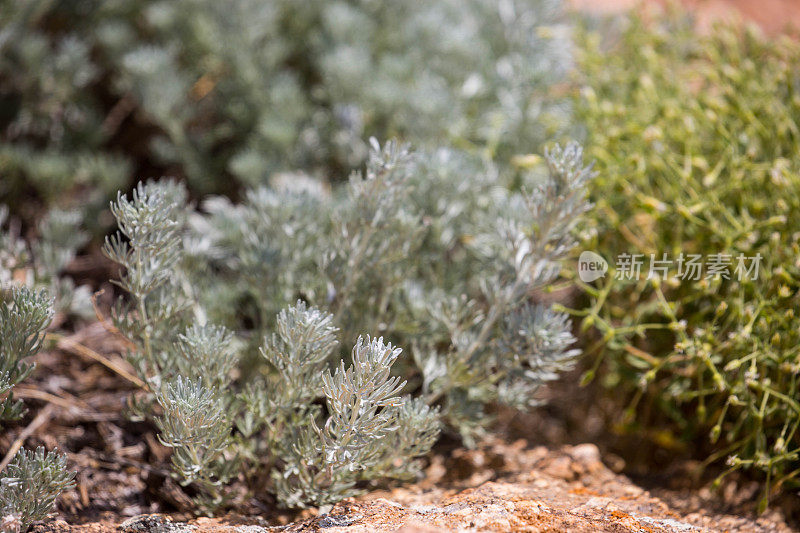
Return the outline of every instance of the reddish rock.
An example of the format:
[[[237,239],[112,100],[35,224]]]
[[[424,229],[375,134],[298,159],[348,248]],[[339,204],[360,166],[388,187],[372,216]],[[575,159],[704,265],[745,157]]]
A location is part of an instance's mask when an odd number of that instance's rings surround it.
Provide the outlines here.
[[[61,521],[37,526],[35,532],[84,533],[104,533],[114,531],[126,533],[250,533],[285,532],[364,533],[379,532],[430,533],[449,531],[604,532],[690,533],[695,532],[788,532],[792,530],[777,515],[769,519],[715,514],[709,511],[681,512],[606,467],[596,446],[587,444],[552,450],[540,447],[526,449],[518,443],[510,445],[494,442],[479,450],[463,451],[449,458],[434,458],[430,471],[437,483],[424,480],[419,483],[371,493],[336,504],[329,513],[297,521],[286,526],[267,527],[258,517],[246,518],[196,519],[187,524],[159,515],[146,515],[128,520],[123,524],[97,523],[85,526],[70,526]],[[463,478],[446,478],[452,464],[462,470]]]

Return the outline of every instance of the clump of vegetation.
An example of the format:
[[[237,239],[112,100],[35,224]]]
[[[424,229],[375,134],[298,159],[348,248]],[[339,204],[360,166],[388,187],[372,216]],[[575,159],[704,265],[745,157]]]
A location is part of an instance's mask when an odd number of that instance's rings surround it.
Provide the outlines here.
[[[0,204],[0,287],[9,286],[13,283],[21,283],[34,289],[45,290],[54,297],[57,322],[69,315],[88,316],[93,314],[91,305],[89,288],[85,286],[75,286],[73,280],[62,275],[65,268],[75,258],[78,250],[88,241],[88,235],[82,228],[82,215],[77,209],[67,211],[57,208],[53,209],[40,219],[36,227],[37,238],[28,243],[20,234],[20,225],[9,217],[9,211],[6,205]]]
[[[628,413],[642,427],[660,427],[660,442],[698,441],[702,436],[712,444],[706,463],[726,460],[730,471],[744,469],[765,474],[767,492],[799,485],[800,405],[797,401],[800,339],[800,264],[797,259],[800,248],[800,107],[796,66],[800,58],[800,45],[785,38],[767,41],[754,30],[718,26],[707,35],[697,35],[691,24],[672,16],[647,24],[635,17],[609,51],[596,35],[587,34],[580,64],[582,86],[576,107],[588,133],[588,145],[600,175],[593,183],[596,235],[583,243],[584,249],[595,250],[613,264],[608,277],[592,284],[582,284],[591,304],[581,313],[583,329],[594,328],[602,335],[600,355],[588,378],[596,373],[617,394],[624,392],[632,399]],[[620,254],[641,254],[642,273],[626,280]],[[651,265],[665,257],[673,262],[666,276],[648,276]],[[700,254],[700,276],[686,276],[690,255]]]
[[[302,169],[325,178],[345,174],[367,158],[366,137],[402,136],[423,147],[445,140],[507,159],[521,150],[537,149],[545,139],[564,129],[569,112],[563,98],[550,92],[571,67],[571,39],[561,11],[561,0],[463,0],[374,2],[370,0],[322,2],[240,0],[230,5],[211,0],[50,2],[2,0],[0,28],[0,103],[3,109],[0,123],[0,197],[17,199],[35,192],[44,203],[86,207],[91,230],[108,222],[98,215],[102,204],[117,190],[126,188],[137,173],[185,176],[194,193],[236,194],[235,185],[261,185],[275,172]]]
[[[29,376],[35,366],[27,360],[41,349],[46,330],[53,317],[52,301],[44,291],[36,291],[23,287],[13,287],[7,292],[10,294],[0,293],[0,399],[0,422],[18,419],[24,414],[23,402],[14,399],[12,388]]]
[[[26,287],[13,287],[0,293],[0,423],[18,419],[25,413],[22,402],[14,399],[12,388],[32,373],[33,365],[26,360],[39,351],[44,340],[44,332],[53,317],[53,304],[44,291],[35,291]],[[45,453],[44,448],[39,448],[34,452],[20,450],[0,475],[0,526],[5,530],[25,531],[32,521],[43,520],[52,509],[55,500],[62,491],[70,487],[74,474],[66,469],[66,457],[55,452]]]
[[[117,283],[131,296],[114,311],[115,325],[132,343],[130,359],[149,388],[133,400],[134,413],[155,419],[163,442],[174,449],[173,464],[180,479],[200,489],[199,503],[210,510],[226,502],[225,483],[241,471],[253,491],[271,491],[286,507],[335,502],[384,477],[415,477],[420,466],[412,458],[426,454],[443,426],[472,443],[490,420],[484,407],[494,401],[520,407],[535,404],[539,387],[570,367],[577,353],[567,317],[531,300],[533,291],[547,287],[559,273],[561,259],[574,246],[573,231],[586,209],[585,186],[592,173],[584,166],[579,145],[549,149],[546,168],[538,165],[521,174],[500,172],[480,158],[449,150],[414,154],[396,141],[381,147],[375,140],[365,172],[352,175],[349,182],[331,190],[302,175],[251,191],[238,206],[223,198],[211,198],[198,213],[187,204],[185,190],[173,180],[140,184],[130,198],[120,195],[112,207],[121,232],[106,242],[106,254],[125,269]],[[339,341],[352,352],[349,366]]]
[[[44,447],[38,447],[35,452],[20,450],[4,470],[0,474],[0,523],[4,531],[26,531],[32,522],[43,520],[52,510],[56,499],[60,493],[72,487],[75,473],[67,470],[65,455],[54,452],[45,452]]]
[[[108,94],[99,87],[106,74],[96,47],[97,18],[86,12],[85,8],[98,9],[99,3],[74,4],[37,1],[21,4],[12,0],[2,0],[0,9],[4,14],[0,27],[0,77],[3,81],[0,91],[0,161],[0,197],[3,203],[12,204],[17,214],[31,215],[26,210],[32,206],[31,196],[34,192],[45,206],[56,206],[66,209],[83,207],[87,221],[92,225],[110,195],[128,183],[132,169],[129,159],[121,155],[122,150],[107,146],[118,125],[115,117],[109,117],[110,106],[104,104]]]

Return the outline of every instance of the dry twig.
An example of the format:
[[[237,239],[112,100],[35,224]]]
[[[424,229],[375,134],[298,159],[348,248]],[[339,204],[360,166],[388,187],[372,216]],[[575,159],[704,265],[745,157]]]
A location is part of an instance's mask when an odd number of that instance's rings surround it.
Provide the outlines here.
[[[124,368],[121,364],[110,359],[68,337],[63,336],[55,333],[48,333],[47,338],[56,342],[57,348],[96,361],[135,385],[140,388],[146,388],[146,384],[140,379]]]
[[[12,444],[0,464],[0,471],[4,470],[28,438],[42,426],[50,420],[54,410],[54,404],[49,403],[21,433],[18,437]]]

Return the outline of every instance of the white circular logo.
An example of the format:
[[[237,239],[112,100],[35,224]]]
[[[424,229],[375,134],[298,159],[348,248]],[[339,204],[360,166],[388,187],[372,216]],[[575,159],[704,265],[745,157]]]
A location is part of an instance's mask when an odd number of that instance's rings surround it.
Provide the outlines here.
[[[605,276],[608,270],[608,263],[603,257],[596,253],[591,251],[584,251],[579,255],[578,266],[578,275],[581,280],[588,283]]]

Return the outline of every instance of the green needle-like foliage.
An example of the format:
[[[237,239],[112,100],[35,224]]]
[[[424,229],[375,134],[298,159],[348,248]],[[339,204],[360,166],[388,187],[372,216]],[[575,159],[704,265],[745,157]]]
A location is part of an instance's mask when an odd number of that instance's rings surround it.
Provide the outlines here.
[[[635,17],[611,51],[602,48],[598,36],[587,35],[581,65],[583,85],[577,104],[589,135],[588,145],[601,176],[593,183],[597,235],[582,245],[614,263],[621,254],[644,254],[643,274],[631,280],[608,278],[585,287],[592,306],[585,312],[584,327],[595,326],[607,341],[600,377],[616,396],[627,392],[634,421],[645,428],[658,428],[662,443],[706,442],[696,449],[708,451],[707,462],[727,461],[731,470],[747,469],[765,475],[768,489],[797,487],[800,447],[800,406],[798,402],[800,339],[800,262],[800,97],[797,74],[800,46],[786,37],[768,41],[755,30],[721,27],[699,37],[691,25],[673,16],[647,24]],[[674,261],[682,254],[701,254],[706,264],[713,254],[728,254],[727,274],[680,278],[674,264],[665,279],[645,279],[651,256],[661,259],[665,252]],[[737,273],[738,256],[761,259],[757,276]]]

